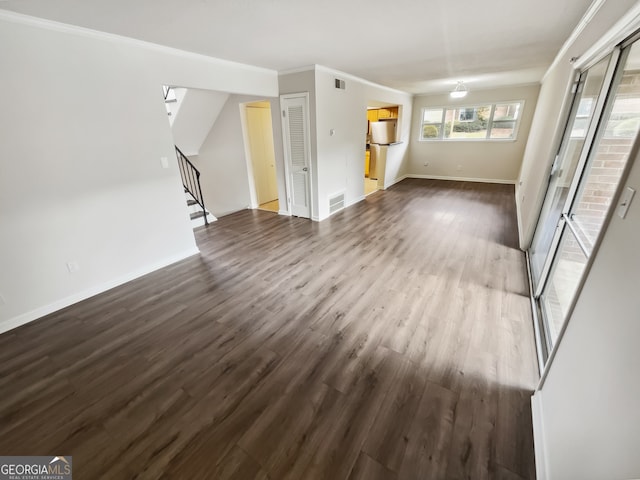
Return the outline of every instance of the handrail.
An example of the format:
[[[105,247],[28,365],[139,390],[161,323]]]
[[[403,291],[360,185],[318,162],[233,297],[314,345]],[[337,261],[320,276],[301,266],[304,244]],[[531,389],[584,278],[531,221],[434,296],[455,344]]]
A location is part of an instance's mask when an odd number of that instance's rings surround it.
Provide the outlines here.
[[[200,181],[200,172],[179,148],[175,145],[176,155],[177,157],[183,185],[185,192],[189,193],[194,200],[202,209],[204,213],[204,217],[205,225],[208,225],[207,213],[204,200],[202,193]]]

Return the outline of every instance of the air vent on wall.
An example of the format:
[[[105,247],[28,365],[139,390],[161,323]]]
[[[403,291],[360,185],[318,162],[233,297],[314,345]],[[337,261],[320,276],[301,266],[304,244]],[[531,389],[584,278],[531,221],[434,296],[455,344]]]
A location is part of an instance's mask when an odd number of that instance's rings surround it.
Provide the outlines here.
[[[342,89],[344,90],[346,85],[344,80],[343,80],[336,78],[335,79],[335,88],[338,89]]]
[[[339,193],[329,198],[329,213],[332,214],[344,208],[344,201],[345,197],[344,193]]]

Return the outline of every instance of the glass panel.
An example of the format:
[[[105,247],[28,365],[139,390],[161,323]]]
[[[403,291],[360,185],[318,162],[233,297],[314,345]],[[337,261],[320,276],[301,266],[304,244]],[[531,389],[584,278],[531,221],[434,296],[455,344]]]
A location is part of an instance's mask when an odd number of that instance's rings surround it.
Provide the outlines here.
[[[443,112],[441,108],[439,109],[425,109],[423,115],[423,123],[441,123],[442,119],[442,114]]]
[[[631,48],[627,57],[622,75],[614,89],[613,101],[607,109],[604,119],[604,129],[600,131],[594,147],[591,152],[571,213],[581,238],[589,248],[593,247],[601,230],[627,162],[640,126],[640,46],[636,41]]]
[[[565,227],[549,277],[542,294],[540,298],[540,302],[547,325],[547,332],[552,348],[555,343],[574,296],[588,260],[580,248],[569,228]]]
[[[443,108],[437,109],[424,109],[423,114],[422,139],[435,139],[442,138],[442,131],[441,133],[442,126]]]
[[[555,167],[550,179],[549,185],[538,222],[530,251],[531,270],[534,286],[540,283],[542,271],[549,252],[559,219],[566,202],[570,186],[574,177],[578,162],[584,145],[588,127],[592,120],[599,94],[602,88],[610,57],[608,56],[588,70],[580,79],[582,86],[581,93],[576,94],[569,120],[567,124]]]
[[[506,104],[497,104],[495,107],[491,131],[490,138],[494,139],[498,138],[503,139],[509,139],[514,138],[515,129],[520,111],[521,103],[508,103]]]
[[[487,127],[492,105],[485,105],[476,107],[466,107],[458,109],[447,109],[445,119],[445,138],[458,139],[485,139],[487,136]]]

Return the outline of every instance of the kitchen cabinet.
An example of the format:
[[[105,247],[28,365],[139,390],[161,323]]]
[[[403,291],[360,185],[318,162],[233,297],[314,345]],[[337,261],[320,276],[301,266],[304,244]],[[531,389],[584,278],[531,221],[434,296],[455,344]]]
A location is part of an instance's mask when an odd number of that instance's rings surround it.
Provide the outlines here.
[[[386,108],[382,108],[377,110],[378,114],[378,119],[397,118],[398,118],[398,107],[390,107]]]
[[[367,119],[371,122],[379,121],[381,119],[398,118],[398,107],[386,107],[388,108],[372,109],[367,110]]]

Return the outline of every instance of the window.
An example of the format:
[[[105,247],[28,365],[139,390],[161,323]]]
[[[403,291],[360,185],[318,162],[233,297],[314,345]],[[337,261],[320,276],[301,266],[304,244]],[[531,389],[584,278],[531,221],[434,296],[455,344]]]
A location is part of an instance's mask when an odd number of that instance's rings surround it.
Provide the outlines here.
[[[524,102],[510,102],[452,108],[423,108],[421,134],[420,141],[446,140],[512,140],[516,138],[517,130]]]

